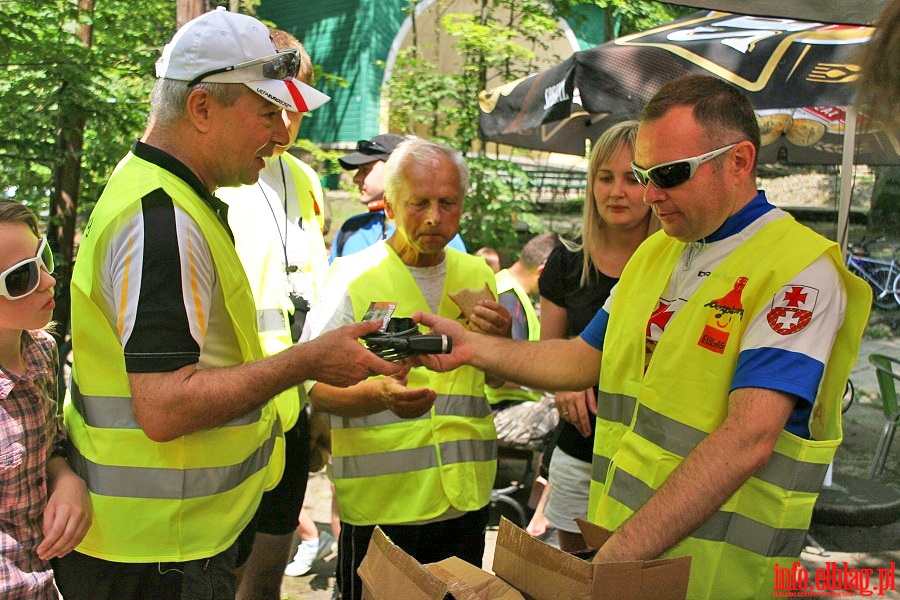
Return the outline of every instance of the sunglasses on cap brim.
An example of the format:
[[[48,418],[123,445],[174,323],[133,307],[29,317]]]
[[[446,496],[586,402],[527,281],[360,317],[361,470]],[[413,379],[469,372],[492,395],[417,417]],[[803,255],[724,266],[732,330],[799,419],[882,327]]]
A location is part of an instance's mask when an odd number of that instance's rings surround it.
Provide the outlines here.
[[[267,79],[282,80],[296,77],[299,71],[300,63],[299,49],[288,49],[271,56],[261,58],[231,66],[216,69],[200,74],[188,83],[188,87],[193,87],[206,78],[217,74],[245,68],[261,64],[263,77]]]
[[[739,143],[734,143],[698,156],[668,162],[644,169],[632,162],[631,167],[636,179],[641,186],[646,187],[651,181],[657,188],[664,189],[675,187],[688,181],[693,177],[700,165],[713,159],[725,153],[737,145]]]
[[[41,274],[40,270],[42,266],[51,274],[54,269],[54,263],[52,251],[47,242],[46,238],[41,238],[36,256],[17,263],[0,274],[0,295],[11,300],[16,300],[27,296],[35,291],[39,285]]]
[[[366,154],[391,154],[391,150],[390,150],[376,142],[365,140],[361,140],[357,142],[356,151]]]

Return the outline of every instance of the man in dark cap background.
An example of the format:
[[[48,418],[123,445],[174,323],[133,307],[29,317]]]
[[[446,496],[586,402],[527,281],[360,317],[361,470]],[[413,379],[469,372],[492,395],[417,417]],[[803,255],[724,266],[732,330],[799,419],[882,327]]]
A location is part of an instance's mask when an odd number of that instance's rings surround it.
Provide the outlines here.
[[[383,176],[384,166],[393,151],[406,137],[394,134],[380,134],[368,140],[362,140],[357,143],[356,151],[338,159],[344,170],[356,170],[353,180],[360,190],[360,202],[368,207],[368,212],[352,216],[346,220],[336,234],[332,243],[329,263],[338,257],[349,255],[364,249],[378,241],[386,239],[394,232],[395,225],[386,220],[383,197],[384,189]],[[462,252],[467,252],[459,233],[450,241],[449,246]]]

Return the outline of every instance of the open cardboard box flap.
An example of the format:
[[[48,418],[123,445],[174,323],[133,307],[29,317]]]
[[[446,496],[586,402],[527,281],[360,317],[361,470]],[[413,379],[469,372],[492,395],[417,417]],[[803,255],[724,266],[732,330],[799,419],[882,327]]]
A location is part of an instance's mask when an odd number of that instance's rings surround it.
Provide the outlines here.
[[[596,563],[571,555],[537,540],[504,518],[501,522],[495,550],[492,575],[455,557],[423,566],[399,547],[393,544],[380,528],[376,527],[359,571],[363,584],[362,600],[551,600],[564,599],[581,600],[682,600],[686,597],[691,557],[685,557],[616,563]],[[580,519],[578,523],[589,546],[600,547],[612,536],[609,531]]]
[[[458,558],[453,557],[427,565],[422,565],[399,547],[393,544],[380,528],[376,527],[372,536],[367,553],[359,569],[359,574],[363,583],[362,600],[524,600],[523,596],[511,586],[500,579]]]
[[[534,538],[505,519],[501,519],[492,568],[496,575],[512,585],[527,597],[536,600],[555,600],[559,598],[591,600],[611,600],[639,598],[649,600],[683,600],[686,596],[691,557],[682,557],[618,563],[594,563],[561,551]],[[611,532],[585,521],[577,520],[578,524],[589,547],[597,549],[610,538]]]

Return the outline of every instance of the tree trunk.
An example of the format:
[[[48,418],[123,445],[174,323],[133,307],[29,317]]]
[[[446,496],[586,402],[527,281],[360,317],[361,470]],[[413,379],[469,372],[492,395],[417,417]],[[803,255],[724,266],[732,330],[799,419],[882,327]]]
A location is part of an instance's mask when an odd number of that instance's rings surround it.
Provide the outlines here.
[[[210,10],[210,5],[209,0],[177,0],[176,17],[176,27],[179,28],[189,21],[201,15]]]
[[[59,342],[67,335],[70,324],[70,293],[69,289],[74,258],[74,244],[81,179],[81,164],[86,117],[78,106],[73,105],[65,95],[66,86],[64,82],[60,89],[60,114],[56,145],[57,160],[52,173],[52,185],[49,210],[48,241],[58,257],[55,273],[56,281],[56,307],[54,311],[54,319],[57,323],[55,334]],[[77,36],[87,50],[92,46],[92,29],[90,25],[78,24]],[[94,9],[94,0],[79,0],[79,8],[82,13],[92,14]]]
[[[900,167],[896,166],[874,167],[875,177],[869,217],[869,231],[874,234],[885,234],[895,242],[900,238]]]

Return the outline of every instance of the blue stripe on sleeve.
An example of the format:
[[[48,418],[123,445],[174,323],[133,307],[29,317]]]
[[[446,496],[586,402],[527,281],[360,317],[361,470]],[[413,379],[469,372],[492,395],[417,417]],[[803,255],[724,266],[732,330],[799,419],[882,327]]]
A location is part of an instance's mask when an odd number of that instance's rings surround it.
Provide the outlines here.
[[[740,354],[731,385],[731,390],[750,387],[775,390],[797,396],[800,400],[791,415],[785,429],[803,438],[809,439],[808,420],[824,370],[824,364],[804,354],[781,349],[767,347],[743,351]]]
[[[602,351],[605,336],[609,319],[609,315],[603,308],[599,309],[580,335],[582,339],[597,350]]]

